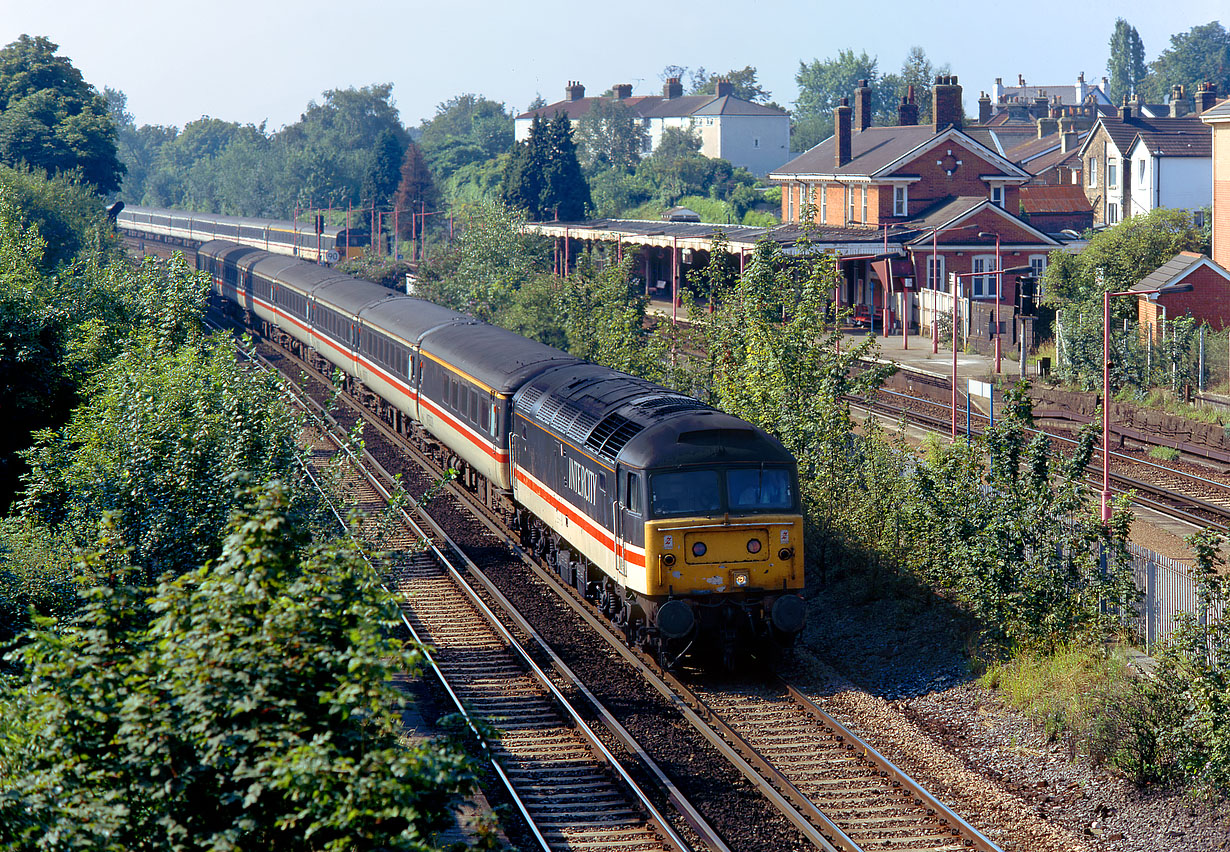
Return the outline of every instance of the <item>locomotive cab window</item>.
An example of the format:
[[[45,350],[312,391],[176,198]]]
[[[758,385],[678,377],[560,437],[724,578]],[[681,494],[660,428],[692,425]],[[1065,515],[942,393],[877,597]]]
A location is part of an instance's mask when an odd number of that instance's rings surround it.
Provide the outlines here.
[[[732,469],[727,472],[727,499],[731,511],[741,511],[788,510],[794,508],[795,500],[792,478],[789,470],[782,468],[755,468],[751,469]]]
[[[637,515],[641,515],[640,478],[639,474],[628,472],[625,477],[624,504],[629,512]]]
[[[720,511],[721,501],[720,474],[715,470],[693,470],[653,474],[651,478],[651,504],[654,516],[660,516],[712,513]]]

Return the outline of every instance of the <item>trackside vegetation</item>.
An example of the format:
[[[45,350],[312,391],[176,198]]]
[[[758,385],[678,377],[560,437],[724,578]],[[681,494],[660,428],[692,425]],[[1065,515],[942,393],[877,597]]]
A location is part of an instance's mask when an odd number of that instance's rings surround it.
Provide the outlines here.
[[[475,779],[469,759],[452,744],[403,741],[399,716],[407,700],[397,681],[418,675],[421,652],[397,641],[398,610],[349,539],[339,538],[301,472],[297,442],[302,427],[273,380],[243,366],[232,345],[207,333],[202,320],[209,279],[183,257],[134,263],[119,253],[97,196],[68,179],[0,168],[0,397],[7,418],[0,467],[6,474],[0,533],[0,847],[7,849],[275,848],[291,850],[436,849],[433,835]],[[39,227],[48,223],[72,236],[53,251]]]

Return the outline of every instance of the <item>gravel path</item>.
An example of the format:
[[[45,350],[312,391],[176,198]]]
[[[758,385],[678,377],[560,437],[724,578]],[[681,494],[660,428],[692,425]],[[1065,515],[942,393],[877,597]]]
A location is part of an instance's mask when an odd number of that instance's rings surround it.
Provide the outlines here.
[[[1008,852],[1048,852],[1052,850],[1109,850],[1116,852],[1191,852],[1230,848],[1230,807],[1200,803],[1174,790],[1142,789],[1074,754],[1066,741],[1050,742],[1035,724],[1003,705],[995,695],[977,686],[968,670],[964,637],[970,634],[968,622],[941,602],[918,598],[866,600],[839,583],[814,593],[827,599],[826,606],[812,608],[826,616],[811,619],[789,678],[880,750]]]

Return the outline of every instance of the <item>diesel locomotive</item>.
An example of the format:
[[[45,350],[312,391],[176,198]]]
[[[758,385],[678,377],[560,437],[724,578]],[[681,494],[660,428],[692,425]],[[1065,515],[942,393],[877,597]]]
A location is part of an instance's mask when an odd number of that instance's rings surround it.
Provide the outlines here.
[[[198,248],[197,265],[211,274],[215,299],[304,356],[322,358],[345,373],[351,386],[390,423],[462,473],[462,482],[510,520],[525,544],[623,628],[629,641],[655,652],[668,665],[692,652],[733,664],[740,651],[762,643],[788,647],[805,623],[802,521],[795,460],[778,440],[748,423],[653,383],[592,363],[432,303],[415,299],[315,264],[224,241],[212,241]]]

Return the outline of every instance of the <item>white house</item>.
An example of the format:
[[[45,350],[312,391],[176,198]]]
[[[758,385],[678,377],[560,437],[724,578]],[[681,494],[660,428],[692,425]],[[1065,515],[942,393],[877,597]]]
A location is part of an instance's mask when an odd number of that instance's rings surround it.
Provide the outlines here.
[[[642,121],[650,140],[647,154],[657,147],[665,130],[671,127],[698,132],[702,141],[700,153],[708,157],[725,159],[761,177],[789,159],[790,122],[787,112],[735,97],[730,82],[718,81],[715,94],[685,95],[678,77],[666,81],[662,96],[632,96],[629,83],[613,87],[614,95],[605,98],[584,96],[585,87],[578,82],[569,82],[564,100],[518,115],[514,121],[515,140],[526,140],[534,117],[549,119],[560,113],[565,114],[574,126],[601,100],[615,100],[623,103]]]
[[[1124,166],[1133,170],[1130,185],[1130,215],[1143,214],[1157,208],[1166,208],[1198,211],[1210,204],[1212,197],[1212,163],[1211,136],[1206,127],[1200,127],[1197,132],[1139,133],[1126,154]]]

